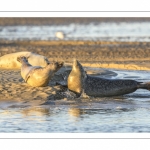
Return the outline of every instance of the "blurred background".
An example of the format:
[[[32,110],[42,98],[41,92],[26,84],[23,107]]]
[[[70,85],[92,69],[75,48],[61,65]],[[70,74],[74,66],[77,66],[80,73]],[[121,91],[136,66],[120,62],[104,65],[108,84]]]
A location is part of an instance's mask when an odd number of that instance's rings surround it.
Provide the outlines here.
[[[68,18],[70,17],[60,18],[53,17],[51,18],[0,18],[0,56],[10,53],[22,51],[29,51],[37,53],[43,55],[47,56],[50,61],[57,60],[64,61],[71,64],[73,58],[75,58],[82,62],[95,63],[106,63],[111,62],[120,63],[124,64],[123,60],[129,63],[131,61],[143,63],[150,60],[150,43],[149,45],[150,37],[150,18],[114,18],[116,17],[106,18],[101,17],[95,18]]]
[[[69,18],[0,18],[0,39],[3,40],[58,40],[60,39],[63,40],[89,40],[118,41],[149,41],[150,39],[150,18],[95,18],[71,18],[67,17]]]

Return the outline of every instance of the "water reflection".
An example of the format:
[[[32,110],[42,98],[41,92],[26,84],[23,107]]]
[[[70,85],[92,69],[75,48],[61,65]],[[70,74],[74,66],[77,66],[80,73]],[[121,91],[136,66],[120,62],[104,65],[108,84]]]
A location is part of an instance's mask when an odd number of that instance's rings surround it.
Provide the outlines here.
[[[44,101],[43,99],[37,100],[30,100],[32,99],[24,100],[10,100],[6,101],[2,100],[0,102],[0,116],[1,114],[0,123],[1,128],[0,132],[51,132],[65,132],[63,133],[72,132],[70,133],[77,132],[132,132],[145,132],[150,130],[149,122],[150,123],[147,117],[150,109],[150,92],[145,90],[138,90],[135,92],[127,95],[114,97],[96,98],[95,97],[85,98],[77,97],[79,98],[73,98],[68,92],[64,93],[67,98],[59,100],[52,100]],[[130,77],[132,76],[134,80],[138,76],[142,76],[142,80],[149,81],[149,73],[137,71],[128,72],[124,71],[115,71],[121,76],[113,76],[116,78],[123,78],[128,75]]]
[[[106,108],[95,108],[91,109],[87,108],[86,109],[80,108],[70,108],[68,109],[68,113],[70,117],[82,117],[80,116],[85,117],[90,117],[91,115],[100,114],[115,114],[119,112],[126,112],[133,111],[135,110],[134,106],[133,108],[128,107],[130,108],[117,107],[112,109],[108,108],[104,109]]]
[[[77,108],[71,108],[68,110],[68,114],[71,116],[76,117],[80,117],[80,115],[85,114],[85,111],[81,109]]]
[[[29,107],[31,108],[23,109],[20,111],[22,113],[24,117],[27,116],[43,116],[48,115],[49,117],[50,113],[50,108],[35,107],[34,107]]]
[[[148,120],[146,121],[146,117],[143,115],[150,111],[144,107],[142,108],[138,107],[135,105],[130,105],[121,103],[120,105],[114,105],[115,102],[110,104],[108,101],[104,103],[99,102],[94,104],[89,107],[89,105],[81,104],[75,106],[71,105],[63,106],[65,105],[55,106],[43,106],[31,107],[20,109],[18,108],[14,109],[0,110],[1,117],[0,122],[1,127],[0,131],[11,132],[66,132],[104,132],[116,132],[121,131],[125,132],[128,131],[129,126],[139,126],[139,124],[145,124],[141,121],[144,116],[144,119],[142,120],[148,122]],[[136,131],[140,128],[132,128]],[[147,125],[143,125],[145,129]],[[132,132],[133,130],[129,131]]]

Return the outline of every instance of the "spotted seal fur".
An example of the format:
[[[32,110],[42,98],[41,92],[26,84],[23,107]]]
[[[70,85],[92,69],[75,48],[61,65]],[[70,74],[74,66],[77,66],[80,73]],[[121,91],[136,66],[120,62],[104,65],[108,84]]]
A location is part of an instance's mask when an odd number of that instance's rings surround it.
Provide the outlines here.
[[[68,89],[76,93],[81,95],[83,92],[87,95],[89,96],[100,97],[117,96],[131,93],[137,90],[138,89],[145,89],[149,90],[150,88],[150,83],[146,83],[140,82],[133,80],[114,79],[106,79],[104,78],[87,75],[82,66],[77,60],[74,60],[71,73],[70,74],[68,78]]]

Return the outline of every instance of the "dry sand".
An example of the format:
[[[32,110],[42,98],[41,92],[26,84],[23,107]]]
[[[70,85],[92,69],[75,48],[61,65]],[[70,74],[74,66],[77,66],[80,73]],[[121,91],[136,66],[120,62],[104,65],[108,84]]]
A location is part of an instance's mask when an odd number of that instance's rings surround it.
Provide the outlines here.
[[[10,53],[24,51],[28,51],[37,53],[46,56],[51,61],[64,61],[66,65],[71,65],[74,58],[78,59],[82,64],[84,66],[96,67],[105,68],[126,69],[133,70],[150,70],[150,43],[146,42],[118,42],[84,41],[10,41],[0,40],[0,56]],[[8,70],[0,69],[0,98],[1,102],[4,100],[9,102],[13,100],[26,103],[28,104],[27,101],[36,100],[32,105],[38,104],[42,104],[49,100],[58,100],[62,99],[66,100],[66,96],[59,94],[63,91],[68,90],[57,85],[56,86],[56,81],[65,82],[61,74],[65,74],[64,72],[67,69],[64,67],[57,73],[47,87],[42,87],[34,88],[27,85],[23,80],[20,74],[20,70]],[[0,26],[15,25],[51,25],[75,23],[79,23],[86,24],[91,22],[95,23],[104,22],[118,22],[122,21],[125,22],[146,21],[150,21],[150,18],[0,18]],[[93,74],[100,74],[103,72],[96,72],[92,70],[88,70],[88,73]],[[102,73],[105,74],[109,74],[109,70]],[[69,71],[66,74],[68,76]]]
[[[90,41],[84,41],[86,42],[80,41],[35,41],[29,42],[21,41],[23,42],[18,41],[12,42],[4,41],[0,41],[0,56],[10,53],[14,52],[25,51],[29,51],[37,53],[46,56],[51,61],[64,61],[66,65],[71,65],[73,58],[77,59],[85,66],[105,68],[125,69],[134,70],[150,70],[150,47],[150,43],[130,42],[104,42],[96,41],[98,42]],[[20,70],[8,70],[0,69],[0,99],[1,101],[5,100],[9,101],[14,100],[19,102],[23,102],[27,105],[45,104],[48,101],[58,100],[62,100],[60,99],[66,100],[66,96],[61,93],[67,91],[67,89],[55,84],[58,82],[64,82],[64,77],[63,79],[62,74],[67,77],[69,73],[69,69],[68,72],[64,66],[59,72],[58,71],[51,82],[50,80],[49,86],[45,87],[31,87],[24,82],[20,74]],[[90,74],[100,74],[103,72],[96,72],[92,69],[87,71]],[[109,71],[105,71],[104,74],[109,74]],[[34,102],[32,101],[37,100]]]
[[[90,41],[17,41],[11,42],[5,41],[1,41],[0,44],[0,56],[10,53],[22,51],[29,51],[37,53],[46,56],[51,61],[64,61],[66,64],[71,65],[73,59],[75,58],[79,60],[82,64],[83,66],[87,66],[105,68],[125,69],[138,70],[150,70],[150,64],[149,66],[150,58],[150,43],[146,42],[112,42]]]
[[[7,106],[12,100],[15,102],[21,102],[25,103],[24,106],[31,105],[37,105],[47,103],[50,99],[51,101],[56,100],[61,100],[61,99],[65,101],[66,100],[72,98],[72,97],[64,94],[67,90],[68,89],[64,87],[57,84],[58,83],[66,84],[67,82],[67,78],[71,70],[71,68],[69,67],[63,67],[58,71],[49,83],[49,86],[45,87],[32,87],[25,83],[20,74],[20,70],[7,70],[1,69],[0,72],[0,99],[2,103],[5,99],[5,102],[7,99]],[[112,75],[110,76],[115,76],[116,74],[111,71],[106,70],[96,71],[95,71],[91,69],[84,69],[86,70],[88,74],[99,75],[103,75],[107,74],[107,76]],[[36,100],[36,102],[33,101]],[[32,104],[31,102],[32,100]]]

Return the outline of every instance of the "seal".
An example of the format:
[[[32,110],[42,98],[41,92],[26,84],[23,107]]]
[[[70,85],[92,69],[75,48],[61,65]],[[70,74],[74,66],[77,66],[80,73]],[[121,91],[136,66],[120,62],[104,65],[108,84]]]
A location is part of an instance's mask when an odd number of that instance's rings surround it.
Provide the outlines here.
[[[63,62],[53,62],[46,66],[47,67],[33,66],[30,64],[29,63],[26,57],[22,56],[24,57],[18,57],[17,60],[22,64],[21,69],[21,75],[22,77],[25,81],[27,83],[31,86],[36,87],[43,87],[48,85],[50,79],[54,76],[55,72],[56,72],[63,66]]]
[[[74,60],[73,64],[72,69],[68,77],[67,84],[68,85],[68,89],[76,93],[77,94],[81,94],[82,92],[84,80],[85,80],[87,75],[86,74],[86,73],[83,68],[81,64],[76,60]]]
[[[29,63],[33,66],[39,66],[43,67],[47,66],[50,62],[48,60],[45,56],[39,55],[35,53],[31,52],[16,52],[18,53],[13,53],[7,54],[3,56],[0,57],[0,68],[7,69],[19,69],[21,68],[21,64],[17,61],[17,57],[24,56],[28,58]]]
[[[137,90],[138,89],[145,89],[149,90],[150,89],[150,85],[149,81],[148,83],[139,82],[134,80],[113,79],[106,79],[104,78],[87,75],[82,66],[77,60],[74,60],[71,73],[70,73],[67,81],[69,90],[81,95],[82,94],[84,93],[89,96],[100,97],[117,96],[131,93]]]

